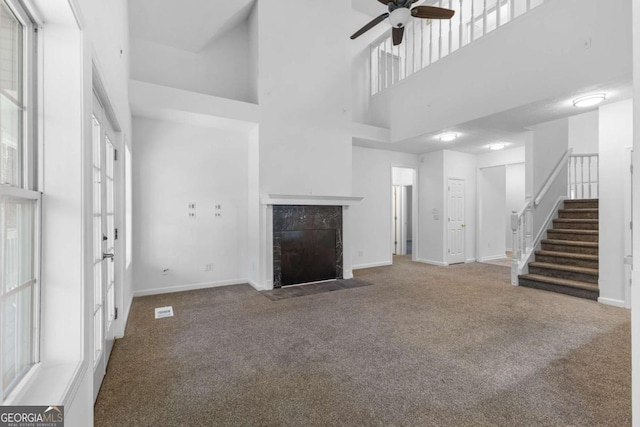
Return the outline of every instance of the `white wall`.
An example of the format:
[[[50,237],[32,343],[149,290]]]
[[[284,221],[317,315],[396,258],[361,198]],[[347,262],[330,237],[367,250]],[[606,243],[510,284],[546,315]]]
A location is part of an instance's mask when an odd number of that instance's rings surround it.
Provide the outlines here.
[[[599,277],[600,301],[625,306],[625,295],[624,264],[625,248],[625,233],[629,232],[626,226],[624,214],[625,204],[624,182],[630,172],[626,160],[627,152],[625,148],[632,145],[633,137],[633,107],[631,99],[600,107],[599,112],[600,129],[599,134],[599,149],[600,155],[599,174],[600,198],[599,205]]]
[[[478,261],[484,261],[495,259],[500,259],[505,257],[505,218],[504,214],[506,207],[506,166],[497,166],[480,169],[478,176],[479,181],[478,186],[479,196],[478,201],[479,209],[479,224]]]
[[[633,259],[632,281],[633,285],[631,295],[631,334],[632,344],[631,348],[632,372],[632,418],[634,427],[640,423],[640,293],[637,286],[640,282],[640,257],[636,255]],[[640,4],[632,1],[633,43],[633,102],[634,106],[633,117],[633,128],[637,131],[633,134],[633,163],[635,170],[640,170],[640,133],[636,130],[640,128]],[[640,173],[634,173],[633,178],[633,220],[634,224],[640,224]],[[640,248],[640,227],[635,226],[633,232],[633,247]]]
[[[631,53],[630,20],[622,18],[629,16],[631,2],[627,0],[566,0],[546,2],[515,22],[490,33],[478,41],[451,54],[397,85],[371,99],[371,108],[365,114],[369,116],[366,123],[382,125],[388,120],[393,142],[446,128],[475,119],[553,97],[569,95],[574,91],[609,81],[629,78],[631,71]],[[585,40],[590,42],[585,48]]]
[[[392,184],[397,185],[406,186],[413,185],[414,181],[414,170],[412,169],[396,167],[392,167]]]
[[[481,168],[521,163],[525,163],[525,146],[493,151],[477,155],[477,167]]]
[[[442,265],[445,264],[444,228],[446,224],[446,214],[444,210],[444,190],[445,186],[444,177],[444,151],[438,151],[420,156],[420,160],[418,176],[418,187],[419,223],[418,234],[420,243],[418,248],[413,250],[416,252],[418,261]]]
[[[532,197],[532,200],[536,198],[568,149],[568,120],[566,118],[540,124],[532,127],[531,137],[527,142],[527,156],[526,195]],[[552,211],[560,196],[566,196],[567,190],[567,167],[565,162],[557,178],[539,204],[533,211],[533,233],[535,237]]]
[[[390,244],[392,236],[392,202],[392,167],[397,166],[417,168],[419,159],[415,155],[358,147],[353,147],[353,194],[365,198],[359,203],[350,207],[352,246],[353,269],[385,265],[390,265],[392,261],[392,248]]]
[[[513,243],[513,239],[510,220],[513,211],[519,212],[523,207],[526,201],[525,190],[525,163],[519,163],[517,164],[508,164],[505,171],[506,176],[505,227],[505,249],[509,251],[512,250]]]
[[[596,110],[570,117],[568,118],[569,132],[569,147],[573,149],[573,154],[591,154],[598,153],[599,147],[599,113],[597,109]]]
[[[131,64],[131,75],[133,79],[190,91],[248,102],[257,102],[256,92],[255,51],[254,41],[250,37],[250,24],[245,21],[198,52],[191,52],[137,38],[131,40],[132,59]]]
[[[351,161],[350,60],[347,34],[349,30],[349,13],[335,13],[346,8],[342,0],[311,2],[295,0],[257,1],[260,46],[259,63],[259,101],[261,109],[260,136],[260,185],[262,193],[310,195],[350,196],[351,169]],[[313,17],[313,19],[292,19],[293,16]]]
[[[248,167],[248,135],[207,128],[183,125],[140,118],[134,118],[134,212],[134,258],[136,262],[134,271],[136,295],[176,291],[206,286],[244,282],[247,278],[247,225],[249,176]],[[195,217],[188,217],[190,203],[195,203]],[[213,264],[212,271],[205,271],[206,264]],[[222,205],[220,210],[215,209],[215,205]],[[163,269],[170,269],[164,276]]]

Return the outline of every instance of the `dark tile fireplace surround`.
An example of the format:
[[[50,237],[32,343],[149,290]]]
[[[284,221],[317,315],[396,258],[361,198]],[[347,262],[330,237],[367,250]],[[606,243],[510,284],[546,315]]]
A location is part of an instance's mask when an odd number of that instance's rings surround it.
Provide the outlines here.
[[[343,246],[342,233],[343,227],[342,206],[300,205],[273,205],[273,260],[274,288],[290,285],[325,280],[343,278]]]

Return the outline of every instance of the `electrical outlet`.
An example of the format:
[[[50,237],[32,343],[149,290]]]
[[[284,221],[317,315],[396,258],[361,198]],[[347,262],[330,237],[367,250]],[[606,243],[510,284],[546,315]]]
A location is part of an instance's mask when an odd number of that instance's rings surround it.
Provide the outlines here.
[[[220,217],[222,216],[220,212],[215,212],[214,216],[216,217]]]
[[[358,256],[361,257],[363,256],[363,251],[358,251]]]
[[[210,264],[205,264],[205,269],[203,270],[208,271],[212,271],[213,269],[214,264],[212,263],[208,263]]]

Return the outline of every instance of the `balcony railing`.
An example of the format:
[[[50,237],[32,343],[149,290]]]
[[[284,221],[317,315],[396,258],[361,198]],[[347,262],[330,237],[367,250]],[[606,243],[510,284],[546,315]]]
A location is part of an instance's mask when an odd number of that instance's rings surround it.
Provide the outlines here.
[[[414,19],[405,27],[404,40],[400,45],[393,46],[390,33],[387,37],[370,46],[371,82],[371,93],[375,94],[385,89],[457,50],[480,38],[486,34],[524,14],[548,0],[428,0],[420,4],[454,9],[456,13],[451,20],[434,20]]]

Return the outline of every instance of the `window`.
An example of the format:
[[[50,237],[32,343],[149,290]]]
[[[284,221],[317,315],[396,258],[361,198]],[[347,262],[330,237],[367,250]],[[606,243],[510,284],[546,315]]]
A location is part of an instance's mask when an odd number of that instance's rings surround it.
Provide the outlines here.
[[[39,289],[38,274],[40,193],[36,190],[37,167],[34,118],[34,92],[33,88],[35,47],[34,27],[18,0],[0,0],[0,267],[0,365],[2,372],[2,382],[0,392],[3,401],[38,360],[38,315]]]

